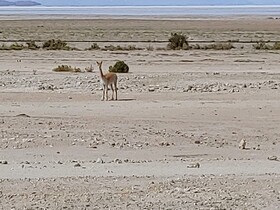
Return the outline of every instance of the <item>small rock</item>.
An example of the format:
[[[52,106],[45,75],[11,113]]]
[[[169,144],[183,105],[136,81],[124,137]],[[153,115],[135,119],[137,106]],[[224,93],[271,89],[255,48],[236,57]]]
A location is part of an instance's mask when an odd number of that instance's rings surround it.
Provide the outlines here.
[[[246,140],[244,139],[242,139],[239,144],[239,149],[243,150],[246,149]]]
[[[187,168],[200,168],[200,163],[195,163],[187,165]]]
[[[100,158],[99,157],[96,161],[96,163],[100,163],[103,164],[105,162]]]
[[[81,167],[81,164],[79,163],[77,163],[73,166],[76,167]]]
[[[123,162],[119,159],[115,159],[114,162],[118,164],[121,164]]]
[[[0,164],[7,165],[8,163],[8,161],[0,161]]]
[[[269,158],[268,156],[268,160],[277,161],[278,161],[278,157],[274,156],[270,156]]]

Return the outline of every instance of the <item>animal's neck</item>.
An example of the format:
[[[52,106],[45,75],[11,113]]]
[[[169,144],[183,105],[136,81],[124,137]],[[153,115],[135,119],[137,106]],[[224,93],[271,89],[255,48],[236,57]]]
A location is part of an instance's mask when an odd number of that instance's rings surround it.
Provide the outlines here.
[[[99,68],[101,78],[105,77],[104,76],[103,72],[102,71],[102,67],[100,65]]]

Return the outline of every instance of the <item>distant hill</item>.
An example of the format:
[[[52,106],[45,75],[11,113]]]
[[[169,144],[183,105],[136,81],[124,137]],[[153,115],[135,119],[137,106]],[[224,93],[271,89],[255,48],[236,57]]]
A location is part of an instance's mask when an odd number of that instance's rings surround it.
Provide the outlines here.
[[[33,1],[19,1],[13,2],[4,0],[0,0],[0,6],[34,6],[41,5],[40,3]]]

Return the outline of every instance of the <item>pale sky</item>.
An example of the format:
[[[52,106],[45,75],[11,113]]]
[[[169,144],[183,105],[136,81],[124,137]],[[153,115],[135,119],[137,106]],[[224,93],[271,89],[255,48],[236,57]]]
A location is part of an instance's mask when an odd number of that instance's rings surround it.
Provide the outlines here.
[[[280,0],[33,0],[41,3],[44,5],[239,5],[258,4],[267,5],[271,4],[280,5]]]

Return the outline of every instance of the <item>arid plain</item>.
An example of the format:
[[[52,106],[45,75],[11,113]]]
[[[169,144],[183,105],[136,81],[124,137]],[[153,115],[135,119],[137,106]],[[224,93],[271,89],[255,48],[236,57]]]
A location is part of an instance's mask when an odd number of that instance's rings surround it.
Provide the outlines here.
[[[280,207],[280,50],[255,50],[251,41],[267,40],[276,41],[280,38],[280,21],[279,17],[183,17],[145,17],[141,18],[119,17],[59,17],[33,16],[27,17],[1,16],[0,21],[0,40],[12,40],[10,44],[20,40],[39,40],[59,39],[67,41],[68,45],[80,50],[0,50],[0,209],[276,209]],[[102,92],[99,72],[95,61],[102,61],[106,70],[118,60],[124,60],[130,67],[129,74],[118,74],[119,101],[101,101]],[[165,50],[170,33],[181,32],[189,37],[190,44],[206,45],[214,41],[230,41],[235,48],[230,50]],[[93,72],[72,73],[51,71],[59,65],[69,65],[83,69],[93,64]],[[111,45],[124,47],[135,46],[139,50],[84,50],[95,42],[102,48]],[[244,138],[247,143],[245,149],[239,149],[239,143]]]

